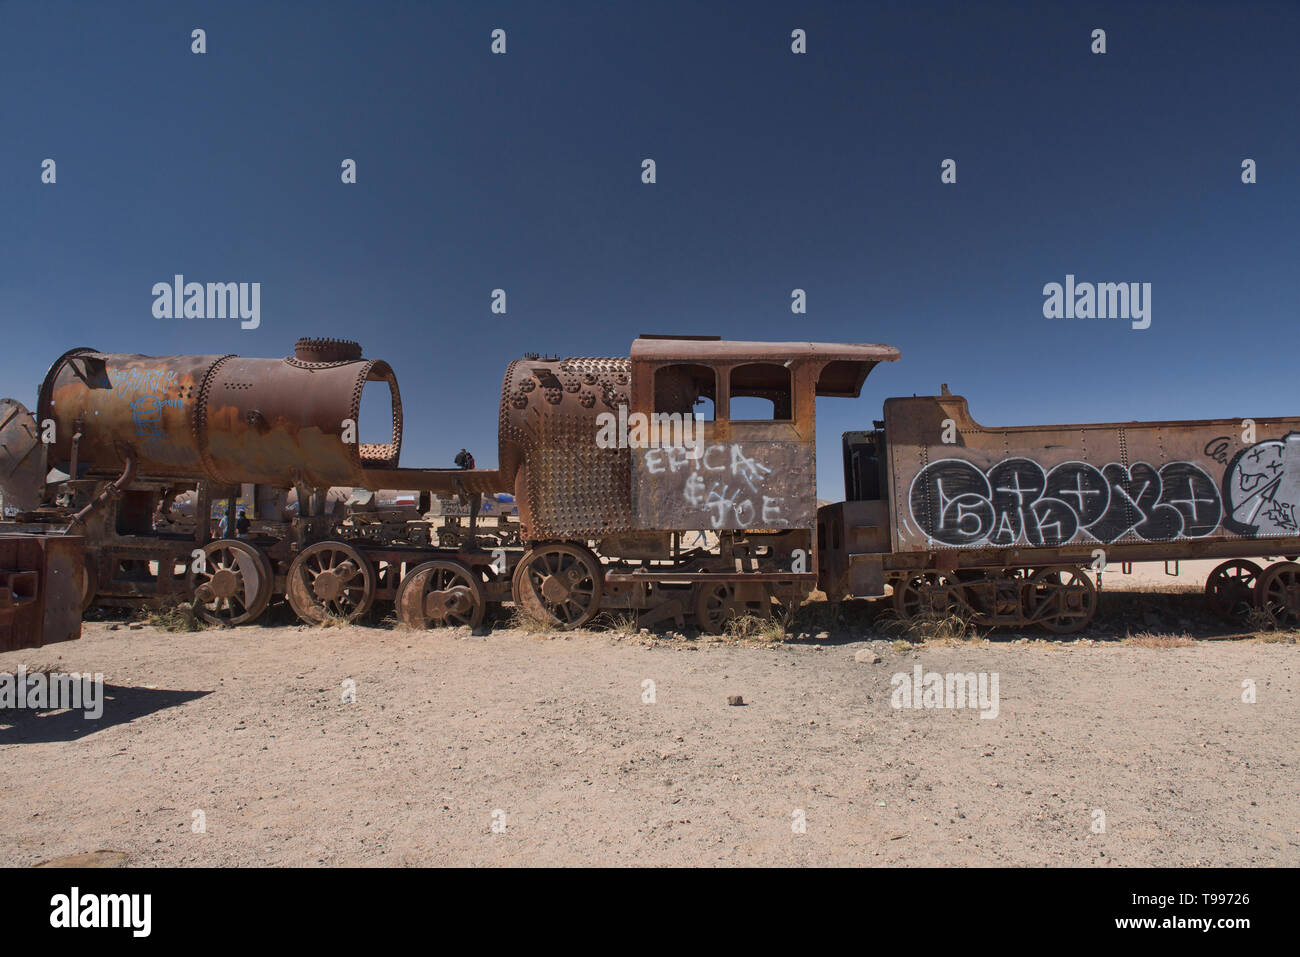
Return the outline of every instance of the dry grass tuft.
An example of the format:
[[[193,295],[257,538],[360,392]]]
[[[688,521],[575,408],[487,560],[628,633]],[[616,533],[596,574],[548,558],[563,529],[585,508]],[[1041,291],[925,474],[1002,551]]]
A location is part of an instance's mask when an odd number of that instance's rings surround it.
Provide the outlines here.
[[[327,609],[323,611],[322,619],[317,626],[323,628],[340,628],[347,627],[355,622],[349,620],[347,616],[337,614]]]
[[[550,635],[558,630],[553,623],[546,622],[531,615],[519,607],[515,605],[510,616],[503,624],[504,629],[517,630],[529,635]]]
[[[1247,609],[1244,616],[1245,623],[1250,630],[1257,632],[1266,632],[1276,630],[1276,624],[1270,615],[1261,608],[1252,606]]]
[[[1130,634],[1123,640],[1124,644],[1145,648],[1158,649],[1188,647],[1196,645],[1196,640],[1181,634],[1142,632],[1134,634]]]
[[[970,616],[954,612],[943,614],[926,614],[905,618],[892,611],[882,615],[878,623],[878,628],[884,635],[894,638],[896,649],[900,642],[909,647],[913,645],[924,643],[939,645],[957,645],[980,641],[984,637]]]
[[[1262,631],[1254,635],[1253,640],[1259,643],[1296,644],[1300,639],[1300,630],[1276,630]]]
[[[1253,640],[1260,643],[1295,644],[1300,637],[1300,630],[1294,629],[1280,629],[1272,617],[1261,608],[1251,607],[1245,613],[1245,624],[1248,630],[1253,633]]]
[[[626,612],[605,612],[596,616],[588,626],[591,630],[606,630],[625,635],[637,634],[639,630],[636,613]]]
[[[783,620],[779,616],[766,618],[751,614],[747,614],[727,619],[721,639],[736,642],[778,643],[785,641],[787,637]]]
[[[174,604],[145,609],[141,613],[140,620],[145,624],[173,633],[186,633],[202,631],[208,626],[196,613],[194,607],[187,601]]]

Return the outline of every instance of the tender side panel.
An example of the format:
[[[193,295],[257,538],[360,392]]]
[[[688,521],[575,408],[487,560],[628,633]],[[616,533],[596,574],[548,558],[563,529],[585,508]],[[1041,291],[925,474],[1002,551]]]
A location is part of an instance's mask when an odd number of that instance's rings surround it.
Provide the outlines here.
[[[887,400],[884,413],[890,458],[894,548],[898,553],[958,549],[1010,549],[1091,545],[1203,544],[1260,539],[1296,541],[1300,532],[1300,418],[1254,420],[1254,435],[1244,434],[1243,419],[990,429],[971,420],[964,398],[946,396]]]

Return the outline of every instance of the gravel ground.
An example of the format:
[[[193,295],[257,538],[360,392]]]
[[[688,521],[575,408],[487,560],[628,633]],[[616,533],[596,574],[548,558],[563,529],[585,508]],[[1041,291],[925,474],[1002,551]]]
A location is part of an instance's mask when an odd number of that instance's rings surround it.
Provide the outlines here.
[[[0,656],[0,673],[44,664],[104,675],[107,707],[97,722],[75,713],[0,712],[0,864],[25,865],[101,850],[123,852],[127,865],[947,865],[1300,865],[1297,645],[1254,641],[1199,641],[1179,647],[1146,647],[1114,640],[977,642],[917,647],[848,634],[772,646],[580,632],[566,636],[283,626],[181,634],[88,621],[81,641]],[[986,720],[977,709],[896,709],[892,676],[911,675],[916,664],[926,672],[998,675],[998,714]],[[355,702],[343,701],[348,679],[355,683]],[[1242,702],[1247,679],[1258,700]]]

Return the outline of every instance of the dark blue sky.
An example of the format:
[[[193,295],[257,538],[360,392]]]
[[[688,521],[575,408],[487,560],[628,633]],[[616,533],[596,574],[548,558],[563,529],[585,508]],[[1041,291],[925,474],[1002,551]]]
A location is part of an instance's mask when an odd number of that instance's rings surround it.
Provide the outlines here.
[[[446,465],[462,444],[493,464],[499,383],[507,362],[525,352],[622,356],[638,332],[709,332],[732,338],[886,342],[902,349],[902,361],[876,369],[859,400],[824,400],[819,410],[820,495],[840,499],[839,432],[870,425],[886,395],[936,392],[947,381],[985,425],[1297,414],[1300,3],[955,4],[867,3],[113,3],[0,2],[0,323],[0,392],[30,404],[47,364],[72,345],[127,352],[285,355],[298,335],[350,336],[395,366],[408,415],[403,465]],[[179,272],[192,280],[261,282],[261,328],[242,332],[234,320],[156,320],[151,287]],[[1136,332],[1123,320],[1045,320],[1042,287],[1070,273],[1085,281],[1152,283],[1152,327]],[[808,315],[790,314],[790,291],[807,289]],[[490,313],[491,289],[507,290],[508,315]],[[490,54],[490,31],[507,30],[507,55]],[[957,160],[957,185],[940,184],[940,161]],[[357,159],[358,184],[339,182],[344,157]],[[790,53],[790,31],[807,30],[808,54]],[[189,52],[194,27],[207,30],[207,54]],[[1259,183],[1241,184],[1240,162],[1256,160]],[[58,183],[41,184],[41,160],[56,159]],[[1090,32],[1106,29],[1108,53],[1090,53]],[[644,157],[657,160],[658,183],[640,183]]]

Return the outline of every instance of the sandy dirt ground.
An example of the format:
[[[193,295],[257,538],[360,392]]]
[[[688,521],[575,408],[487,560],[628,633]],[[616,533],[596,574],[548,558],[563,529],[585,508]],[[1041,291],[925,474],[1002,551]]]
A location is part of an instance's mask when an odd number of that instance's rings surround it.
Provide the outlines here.
[[[1140,626],[1111,623],[1073,641],[995,632],[991,641],[912,646],[883,639],[868,615],[852,612],[828,634],[775,645],[592,632],[564,635],[281,626],[182,633],[88,621],[81,641],[0,656],[0,672],[42,665],[104,675],[108,702],[98,722],[74,711],[0,714],[0,865],[28,865],[99,850],[122,851],[127,865],[1300,865],[1299,647],[1286,641],[1204,640],[1157,648],[1122,638],[1130,631],[1176,632],[1182,620],[1200,627],[1195,596],[1107,596],[1101,614],[1115,603]],[[998,716],[970,708],[894,708],[895,674],[911,677],[918,664],[924,672],[997,675]],[[1126,585],[1200,588],[1194,563],[1184,563],[1180,580],[1137,576]],[[1243,681],[1255,689],[1254,703],[1243,702]]]

